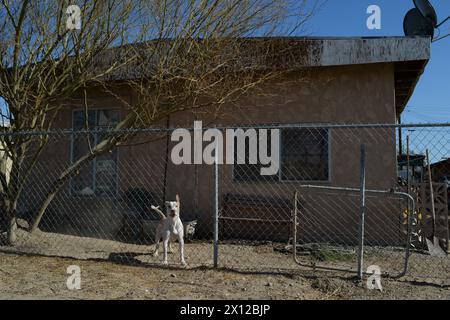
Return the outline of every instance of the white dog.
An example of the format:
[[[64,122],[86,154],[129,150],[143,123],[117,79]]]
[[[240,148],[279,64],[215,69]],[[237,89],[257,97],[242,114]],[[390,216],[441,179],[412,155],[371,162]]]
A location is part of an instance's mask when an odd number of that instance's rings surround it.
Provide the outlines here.
[[[179,244],[180,252],[180,260],[182,265],[185,266],[186,264],[184,257],[184,228],[180,218],[180,199],[178,193],[176,196],[176,201],[166,201],[165,204],[167,217],[159,208],[152,205],[151,208],[157,212],[160,216],[161,220],[157,228],[155,241],[156,243],[155,247],[154,256],[157,257],[158,253],[159,243],[162,237],[163,243],[164,254],[163,259],[163,264],[168,265],[168,259],[167,255],[168,251],[168,248],[170,244],[170,240],[178,240]]]

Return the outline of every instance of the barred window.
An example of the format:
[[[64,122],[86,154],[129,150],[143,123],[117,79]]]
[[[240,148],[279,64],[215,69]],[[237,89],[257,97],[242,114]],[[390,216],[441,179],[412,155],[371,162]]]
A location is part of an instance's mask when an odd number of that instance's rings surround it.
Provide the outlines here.
[[[80,173],[71,179],[71,191],[73,194],[94,195],[102,196],[115,195],[117,191],[117,150],[113,150],[97,157],[81,168]],[[85,129],[87,124],[90,129],[99,128],[106,128],[115,126],[119,120],[119,110],[88,110],[88,119],[86,119],[86,110],[77,110],[73,112],[73,129]],[[73,163],[90,152],[90,148],[94,147],[106,138],[105,133],[76,133],[72,135],[72,154],[71,159]]]
[[[236,149],[235,152],[235,164],[233,168],[233,173],[234,181],[239,182],[254,182],[258,181],[263,182],[286,181],[329,181],[329,130],[322,128],[288,128],[280,130],[280,167],[278,175],[269,176],[260,174],[261,164],[248,164],[249,157],[248,152],[248,140],[246,143],[246,164],[237,164],[236,159]],[[270,143],[268,143],[269,153],[270,155]]]
[[[328,152],[329,134],[328,129],[318,128],[291,128],[287,129],[283,129],[281,133],[281,180],[286,181],[329,181],[329,150]]]
[[[237,150],[236,139],[235,142],[234,158],[233,175],[234,181],[239,182],[245,182],[268,181],[278,181],[279,177],[278,174],[272,175],[261,175],[261,168],[268,166],[266,165],[262,165],[259,161],[258,155],[256,158],[257,162],[256,164],[250,164],[250,155],[249,157],[250,143],[257,144],[257,141],[251,141],[247,138],[245,141],[245,162],[244,164],[239,164],[238,160],[244,160],[244,159],[237,159]],[[272,152],[271,147],[271,132],[269,129],[267,132],[267,154],[271,155]]]

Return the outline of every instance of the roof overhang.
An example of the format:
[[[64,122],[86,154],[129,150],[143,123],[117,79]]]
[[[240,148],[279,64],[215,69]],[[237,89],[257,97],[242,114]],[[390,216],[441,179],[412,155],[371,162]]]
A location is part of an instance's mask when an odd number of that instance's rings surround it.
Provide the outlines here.
[[[307,59],[305,61],[305,65],[315,67],[384,63],[393,63],[395,70],[395,100],[397,115],[401,114],[410,98],[430,58],[431,44],[431,38],[427,37],[369,37],[367,38],[306,38],[305,41],[310,42]]]
[[[285,69],[292,70],[306,68],[389,63],[394,65],[395,91],[395,105],[398,117],[404,109],[425,67],[430,58],[431,44],[431,37],[345,37],[341,38],[331,37],[322,38],[310,37],[256,37],[256,38],[239,38],[241,60],[235,65],[235,70],[247,70],[251,68],[264,70],[279,69]],[[140,77],[149,70],[141,70],[139,65],[133,65],[128,68],[115,72],[107,77],[110,80],[121,80]],[[113,61],[117,60],[121,53],[127,46],[109,49],[97,59],[107,67]],[[157,40],[133,45],[146,57],[146,50],[150,50],[157,43],[166,44],[160,47],[170,49],[171,39]],[[267,52],[272,52],[268,56]]]

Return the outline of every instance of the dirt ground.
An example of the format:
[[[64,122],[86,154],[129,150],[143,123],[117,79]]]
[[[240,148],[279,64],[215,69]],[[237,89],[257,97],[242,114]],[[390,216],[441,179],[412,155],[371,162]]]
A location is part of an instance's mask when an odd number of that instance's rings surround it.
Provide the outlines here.
[[[437,260],[430,256],[415,255],[410,258],[412,266],[424,266],[428,270],[419,270],[421,275],[433,269],[443,282],[421,280],[413,277],[397,279],[382,277],[383,292],[368,290],[364,282],[354,280],[354,273],[350,273],[313,270],[309,267],[302,268],[294,262],[292,251],[284,250],[286,244],[263,243],[221,243],[219,247],[219,269],[212,268],[212,245],[209,241],[187,242],[185,248],[187,267],[180,267],[176,244],[169,256],[169,267],[162,267],[160,259],[152,256],[153,245],[143,245],[49,233],[38,231],[32,234],[19,229],[17,242],[14,247],[0,245],[0,299],[221,299],[450,299],[449,271],[450,261],[447,257]],[[299,260],[307,264],[330,265],[345,268],[356,265],[355,252],[350,250],[336,252],[321,250],[319,255],[299,255]],[[403,251],[388,251],[370,250],[365,255],[366,263],[373,263],[401,272]],[[81,290],[69,290],[66,285],[69,265],[78,265],[81,269]]]
[[[352,278],[326,272],[288,274],[272,273],[249,273],[207,268],[180,269],[156,267],[128,266],[110,262],[13,254],[9,253],[0,253],[0,299],[315,299],[450,299],[450,291],[448,287],[382,279],[383,292],[366,289],[364,285]],[[68,290],[66,283],[68,276],[66,268],[71,265],[78,265],[81,270],[81,290]]]

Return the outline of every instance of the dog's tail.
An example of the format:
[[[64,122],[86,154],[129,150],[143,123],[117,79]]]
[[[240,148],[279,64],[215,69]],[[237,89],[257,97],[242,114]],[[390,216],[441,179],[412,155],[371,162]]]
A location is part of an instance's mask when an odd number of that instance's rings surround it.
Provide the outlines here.
[[[166,218],[166,217],[163,212],[158,208],[160,207],[156,207],[152,205],[151,208],[152,209],[158,213],[161,219],[161,220]]]

